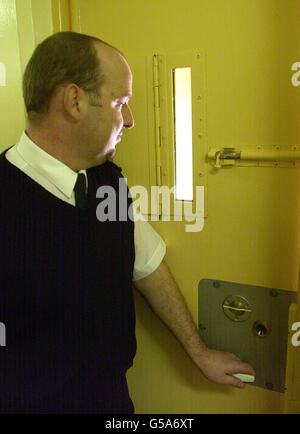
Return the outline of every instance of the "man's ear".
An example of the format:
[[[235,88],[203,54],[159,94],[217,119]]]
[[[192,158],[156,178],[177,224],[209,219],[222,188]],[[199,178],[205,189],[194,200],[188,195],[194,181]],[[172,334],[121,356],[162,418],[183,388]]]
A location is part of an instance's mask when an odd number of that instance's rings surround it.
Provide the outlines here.
[[[76,84],[70,83],[65,89],[63,103],[64,101],[64,107],[67,113],[75,122],[80,120],[85,107],[84,100],[84,92]]]

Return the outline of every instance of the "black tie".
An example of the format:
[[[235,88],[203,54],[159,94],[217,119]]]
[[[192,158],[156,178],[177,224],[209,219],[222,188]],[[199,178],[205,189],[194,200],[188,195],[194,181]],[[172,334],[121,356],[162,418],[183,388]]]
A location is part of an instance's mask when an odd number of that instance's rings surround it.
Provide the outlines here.
[[[81,174],[78,174],[77,180],[74,189],[75,195],[75,199],[76,207],[78,207],[82,209],[86,209],[87,207],[87,199],[86,182],[86,178],[84,174],[80,173]]]

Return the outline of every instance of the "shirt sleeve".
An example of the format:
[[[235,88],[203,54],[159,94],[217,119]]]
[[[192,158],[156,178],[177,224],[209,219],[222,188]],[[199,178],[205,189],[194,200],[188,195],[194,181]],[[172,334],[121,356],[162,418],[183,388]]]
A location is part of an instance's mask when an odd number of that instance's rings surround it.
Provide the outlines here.
[[[160,236],[145,219],[142,215],[143,214],[137,213],[133,206],[134,212],[135,228],[134,232],[135,242],[135,261],[133,275],[133,281],[141,279],[152,273],[161,263],[166,253],[166,244]]]

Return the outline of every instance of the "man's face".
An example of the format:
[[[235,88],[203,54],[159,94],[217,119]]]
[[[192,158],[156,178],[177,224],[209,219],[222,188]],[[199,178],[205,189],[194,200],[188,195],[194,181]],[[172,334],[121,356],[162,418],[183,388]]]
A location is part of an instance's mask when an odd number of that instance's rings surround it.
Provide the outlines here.
[[[123,57],[109,47],[104,47],[104,52],[101,53],[101,68],[106,78],[104,83],[101,88],[101,94],[97,101],[89,102],[88,113],[83,126],[87,129],[86,133],[88,136],[88,151],[91,157],[99,162],[105,161],[115,155],[116,151],[116,144],[121,141],[121,137],[123,133],[123,128],[132,128],[134,125],[134,120],[130,109],[128,103],[132,93],[132,74],[128,65]]]

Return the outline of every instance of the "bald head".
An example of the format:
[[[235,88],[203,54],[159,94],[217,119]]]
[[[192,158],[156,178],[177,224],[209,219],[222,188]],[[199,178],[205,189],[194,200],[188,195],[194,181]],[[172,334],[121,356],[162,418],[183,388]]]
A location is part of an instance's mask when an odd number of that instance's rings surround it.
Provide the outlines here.
[[[66,32],[54,35],[32,57],[24,77],[25,88],[27,92],[27,109],[29,113],[29,122],[26,131],[30,138],[43,149],[75,171],[99,165],[115,155],[117,143],[121,141],[124,129],[128,129],[134,127],[134,121],[132,113],[129,107],[129,100],[132,95],[132,74],[129,66],[123,54],[113,47],[96,38],[70,32]],[[46,76],[38,77],[39,71],[39,59],[45,60],[49,51],[51,52],[49,66]],[[56,41],[67,41],[67,49],[62,44],[58,51]],[[36,98],[29,98],[30,94]]]
[[[94,44],[97,54],[99,61],[99,66],[101,70],[102,80],[101,86],[99,90],[101,96],[101,87],[105,84],[111,86],[113,92],[119,91],[123,95],[129,98],[131,97],[131,91],[129,91],[128,86],[124,87],[124,83],[130,83],[130,87],[132,84],[132,74],[129,66],[123,54],[113,47],[107,45],[99,42],[95,42]],[[112,96],[115,97],[114,93]],[[122,79],[120,82],[120,77]]]
[[[73,32],[59,32],[50,36],[37,46],[33,54],[26,67],[23,78],[23,96],[29,120],[33,120],[47,113],[52,97],[59,88],[69,83],[73,83],[91,94],[97,94],[102,85],[104,78],[104,74],[101,67],[101,63],[117,56],[124,57],[120,51],[100,39],[91,36]]]

